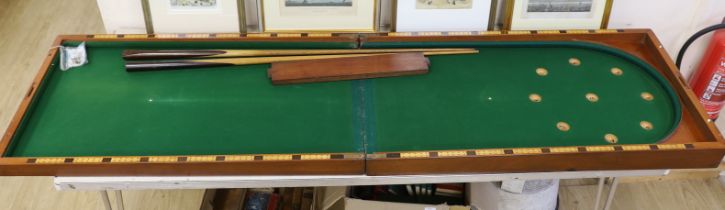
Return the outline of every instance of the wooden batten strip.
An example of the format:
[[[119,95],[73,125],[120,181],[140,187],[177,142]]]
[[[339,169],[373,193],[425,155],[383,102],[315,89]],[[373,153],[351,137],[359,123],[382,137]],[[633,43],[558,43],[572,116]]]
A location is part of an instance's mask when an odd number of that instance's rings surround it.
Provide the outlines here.
[[[501,155],[505,154],[504,150],[502,149],[485,149],[481,150],[475,150],[475,154],[478,156],[484,156],[497,155]]]
[[[240,34],[228,33],[219,33],[221,34],[216,34],[216,38],[239,38],[240,36]]]
[[[599,29],[594,31],[596,32],[594,33],[618,33],[619,31],[620,30],[612,29]]]
[[[429,152],[402,152],[404,153],[400,153],[400,158],[426,158],[430,156]]]
[[[104,34],[88,35],[89,38],[98,39],[128,39],[151,38],[208,38],[212,37],[217,38],[237,38],[243,35],[250,37],[264,38],[265,37],[302,37],[302,33],[252,33],[248,34],[226,33],[221,33],[219,34],[155,34],[151,35],[143,34]],[[387,33],[387,36],[465,36],[488,35],[500,35],[504,33],[501,31],[456,31],[454,32],[391,32]],[[554,34],[565,33],[574,34],[597,33],[616,33],[623,32],[623,30],[611,29],[598,29],[596,30],[537,30],[533,31],[527,30],[513,30],[505,32],[512,35],[530,34],[534,33],[539,34]],[[306,37],[331,37],[335,35],[332,33],[307,33]]]
[[[501,31],[482,31],[484,32],[479,32],[479,35],[500,35],[504,33]]]
[[[223,157],[225,157],[224,161],[228,161],[226,162],[232,161],[236,162],[241,161],[253,161],[254,159],[254,155],[230,155],[226,156]]]
[[[614,146],[589,146],[585,147],[588,152],[600,152],[611,151],[615,151],[615,150]]]
[[[177,157],[173,156],[152,156],[150,157],[149,158],[149,162],[156,163],[162,163],[175,162],[178,160]]]
[[[331,158],[331,155],[327,154],[302,154],[304,155],[300,155],[300,160],[327,160]]]
[[[178,34],[155,34],[155,38],[176,38],[183,37]]]
[[[262,160],[292,160],[292,155],[262,155]]]
[[[95,36],[94,34],[92,38],[97,39],[116,39],[117,37],[117,35],[113,34],[96,34]]]
[[[502,31],[458,31],[454,32],[391,32],[387,33],[387,36],[469,36],[492,35],[501,35]],[[525,31],[526,35],[527,34],[531,32]],[[513,32],[516,33],[518,32]]]
[[[553,147],[548,149],[551,151],[549,152],[554,153],[567,153],[578,152],[578,148],[576,147]]]
[[[438,151],[437,154],[438,157],[458,157],[467,156],[467,152],[465,151]]]
[[[558,30],[537,30],[537,33],[540,34],[559,34],[562,33]]]
[[[513,154],[541,154],[542,152],[541,148],[522,148],[520,149],[511,149],[513,150]]]
[[[209,38],[210,36],[210,34],[185,34],[184,38]]]
[[[526,35],[531,34],[531,31],[527,30],[511,30],[513,31],[508,31],[507,34],[514,35]]]
[[[683,150],[688,148],[683,144],[660,144],[662,145],[657,145],[658,149],[663,150]]]
[[[419,32],[418,35],[421,36],[441,36],[444,34],[441,32]]]
[[[622,149],[625,151],[639,151],[650,150],[652,149],[648,146],[650,145],[622,145]]]
[[[35,162],[37,164],[60,164],[64,163],[65,159],[66,158],[37,158]]]
[[[461,32],[448,32],[446,33],[450,36],[468,36],[473,35],[473,32],[463,31],[459,31]]]
[[[140,162],[140,157],[115,157],[111,158],[111,163],[131,163]]]
[[[590,33],[590,31],[588,30],[566,30],[566,33],[573,34],[583,34]]]
[[[126,34],[122,37],[125,39],[135,39],[144,38],[148,38],[148,35],[146,34]]]
[[[480,156],[520,155],[535,154],[567,153],[603,152],[630,151],[670,150],[681,150],[694,149],[695,146],[683,144],[663,144],[661,145],[623,145],[601,146],[567,147],[526,148],[500,149],[481,149],[469,151],[467,150],[452,150],[430,151],[395,152],[385,153],[378,153],[367,156],[374,159],[379,158],[414,158],[449,157]]]
[[[302,34],[298,33],[279,33],[278,32],[277,37],[302,37]]]
[[[214,162],[217,160],[217,156],[189,156],[187,160],[189,162]]]
[[[75,157],[73,163],[98,163],[102,162],[103,158],[101,157]]]
[[[342,153],[338,154],[276,154],[254,155],[210,155],[188,156],[125,156],[103,157],[59,157],[37,158],[27,158],[25,162],[29,164],[64,164],[73,163],[77,164],[100,163],[162,163],[187,162],[228,162],[251,161],[268,161],[291,160],[328,160],[337,159],[341,160],[346,159],[360,159],[364,158],[365,154],[353,154]]]
[[[331,33],[308,33],[307,36],[310,37],[331,37],[334,35]]]
[[[298,160],[320,160],[343,159],[361,159],[367,157],[362,154],[265,154],[263,155],[211,155],[189,156],[150,156],[146,157],[132,156],[104,157],[58,157],[36,158],[27,158],[26,163],[31,164],[66,164],[73,163],[77,164],[90,163],[136,163],[140,162],[147,163],[197,162],[217,162],[224,161],[228,162],[249,161],[275,161]],[[638,151],[663,150],[685,150],[694,149],[694,145],[688,144],[671,144],[651,145],[647,144],[645,145],[623,145],[601,146],[567,147],[527,148],[497,149],[459,150],[422,151],[380,153],[372,154],[367,156],[368,158],[424,158],[447,157],[493,156],[510,155],[546,154],[553,153],[599,152]]]
[[[391,32],[386,35],[388,36],[410,36],[414,35],[410,32]]]
[[[272,34],[268,33],[254,33],[252,34],[247,34],[247,37],[252,37],[261,38],[268,37],[272,37]]]

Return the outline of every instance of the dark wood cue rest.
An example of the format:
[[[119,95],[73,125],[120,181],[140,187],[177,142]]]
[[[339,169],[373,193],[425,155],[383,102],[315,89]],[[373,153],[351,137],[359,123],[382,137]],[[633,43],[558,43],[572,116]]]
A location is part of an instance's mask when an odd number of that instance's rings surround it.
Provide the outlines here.
[[[256,37],[241,35],[237,38],[166,38],[149,36],[145,37],[132,37],[119,35],[114,38],[105,37],[101,38],[90,35],[63,35],[56,39],[52,46],[60,45],[64,41],[195,41],[342,41],[358,40],[362,43],[380,41],[512,41],[553,40],[566,41],[592,41],[616,47],[643,59],[660,70],[667,79],[672,82],[683,103],[683,119],[677,131],[660,145],[677,144],[695,145],[693,150],[588,152],[584,153],[520,155],[508,155],[498,156],[406,159],[368,158],[365,162],[360,159],[306,161],[213,162],[134,163],[34,164],[26,163],[31,158],[0,158],[0,175],[33,175],[91,176],[146,175],[234,175],[313,174],[366,174],[373,175],[398,174],[526,172],[545,171],[610,170],[645,169],[694,168],[716,167],[725,153],[725,144],[721,135],[712,122],[705,121],[706,117],[701,107],[697,105],[694,95],[677,71],[674,64],[650,29],[627,29],[612,33],[600,33],[524,34],[468,36],[381,36],[385,34],[368,34],[359,36],[354,34],[335,34],[331,37],[290,37],[284,36]],[[15,131],[28,106],[30,101],[37,92],[37,87],[45,75],[58,49],[51,48],[39,71],[28,90],[0,143],[0,154],[4,154]],[[451,165],[473,165],[450,171]],[[286,168],[288,166],[298,166],[291,170],[279,171],[280,167]]]
[[[357,57],[326,59],[300,61],[282,62],[272,63],[268,71],[268,75],[273,85],[296,84],[303,83],[324,82],[373,78],[403,76],[419,75],[428,73],[429,60],[424,56],[422,52],[416,53],[398,53]]]

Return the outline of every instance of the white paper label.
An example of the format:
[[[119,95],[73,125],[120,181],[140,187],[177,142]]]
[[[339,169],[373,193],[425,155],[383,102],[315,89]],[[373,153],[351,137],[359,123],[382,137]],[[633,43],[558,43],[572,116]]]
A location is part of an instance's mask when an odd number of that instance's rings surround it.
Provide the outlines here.
[[[511,180],[509,181],[503,181],[501,187],[502,189],[511,193],[515,193],[519,194],[523,192],[523,190],[525,182],[524,180]]]

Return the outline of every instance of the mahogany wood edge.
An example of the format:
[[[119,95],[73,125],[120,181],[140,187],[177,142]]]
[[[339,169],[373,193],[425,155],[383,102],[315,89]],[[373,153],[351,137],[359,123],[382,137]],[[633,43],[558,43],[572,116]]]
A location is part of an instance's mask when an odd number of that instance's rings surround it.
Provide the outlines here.
[[[25,164],[15,165],[11,165],[3,164],[7,158],[0,158],[0,174],[33,175],[59,175],[63,174],[72,175],[98,175],[104,173],[119,175],[115,172],[125,172],[129,169],[144,170],[148,168],[147,165],[135,163],[131,164],[85,164],[64,165],[29,165]],[[57,37],[54,43],[55,46],[59,45],[64,41],[85,41],[89,40],[98,41],[214,41],[235,40],[264,41],[268,40],[273,41],[289,41],[297,39],[304,40],[316,39],[328,41],[336,37],[260,37],[218,38],[156,38],[134,39],[129,38],[119,39],[93,39],[80,35],[63,35]],[[18,110],[13,117],[9,126],[0,143],[0,155],[6,151],[11,139],[19,124],[28,106],[30,101],[36,93],[38,85],[47,72],[52,61],[58,50],[52,48],[35,78],[28,95],[22,101]],[[646,29],[629,29],[617,33],[648,33],[647,36],[654,37],[651,31]],[[712,124],[704,123],[718,140],[722,143],[722,137]],[[187,170],[177,163],[162,163],[175,170]],[[368,37],[346,37],[345,41],[355,40],[368,41]],[[531,36],[531,34],[524,34],[520,35],[481,35],[486,37],[501,36]],[[677,68],[672,68],[673,65],[670,58],[665,60],[671,71]],[[653,42],[651,46],[657,46],[656,37],[653,39],[642,40]],[[668,57],[664,50],[660,49],[659,57]],[[694,106],[702,118],[704,116],[701,108]],[[101,172],[97,170],[104,170],[107,166],[111,166],[112,171]],[[158,171],[163,174],[178,175],[175,171],[170,173]],[[578,34],[581,35],[608,35],[605,33],[599,34]],[[692,91],[686,89],[689,93],[688,98],[692,99]],[[81,165],[82,171],[76,171],[75,167]],[[193,163],[208,166],[216,165],[215,164]],[[407,37],[391,37],[394,38],[408,40]],[[381,160],[370,160],[372,165]],[[574,153],[572,154],[557,154],[560,155],[582,155]],[[703,156],[695,153],[693,154],[688,154],[688,158],[693,155]],[[433,36],[436,38],[451,38],[449,37]],[[722,158],[722,152],[718,152],[720,159]],[[196,171],[203,171],[207,168],[201,168]],[[47,166],[53,166],[47,169],[41,169]],[[413,38],[419,39],[424,37],[418,36]],[[260,163],[255,161],[255,165]],[[657,154],[652,156],[656,158]],[[353,163],[361,162],[360,160]],[[362,163],[364,168],[365,162]]]
[[[0,140],[0,159],[5,156],[5,152],[6,153],[11,141],[17,130],[32,100],[35,96],[38,90],[39,85],[44,78],[52,63],[57,53],[59,48],[55,47],[60,45],[63,41],[63,36],[57,36],[49,50],[47,55],[40,67],[29,88],[27,93],[20,103],[17,110],[11,120],[2,137]]]
[[[366,161],[368,175],[376,176],[385,175],[433,174],[448,173],[503,173],[536,172],[575,171],[606,170],[628,170],[661,169],[716,168],[720,163],[722,158],[725,154],[725,149],[720,148],[716,149],[686,150],[640,151],[578,153],[565,153],[545,155],[488,156],[484,157],[424,158],[389,159],[370,159]]]
[[[659,42],[651,29],[621,29],[616,32],[606,33],[585,33],[521,34],[494,34],[472,35],[434,36],[390,36],[383,34],[375,36],[365,36],[361,37],[361,42],[363,46],[367,42],[430,41],[502,41],[500,40],[515,41],[522,38],[535,37],[545,37],[542,41],[549,40],[594,42],[614,47],[612,45],[595,40],[602,37],[614,35],[628,35],[628,39],[635,39],[643,45],[643,49],[657,54],[654,58],[661,65],[654,65],[666,67],[659,71],[672,83],[675,90],[680,97],[680,101],[683,102],[683,114],[687,114],[694,118],[697,124],[695,126],[700,130],[704,131],[704,136],[709,137],[705,140],[695,140],[699,142],[711,142],[716,141],[724,143],[723,137],[712,122],[707,122],[707,118],[702,108],[697,103],[696,98],[684,81],[677,70],[669,56],[660,46]],[[622,42],[619,40],[614,40],[611,42]],[[621,49],[626,52],[631,53],[627,50]]]
[[[464,35],[453,34],[443,35],[412,35],[408,36],[396,35],[389,35],[396,32],[367,34],[361,34],[362,42],[375,42],[398,41],[409,41],[419,39],[438,41],[454,41],[457,39],[462,39],[481,40],[481,38],[491,38],[495,40],[498,37],[516,37],[539,36],[567,37],[579,35],[593,36],[597,36],[617,34],[634,34],[643,35],[651,29],[611,29],[610,32],[596,32],[597,30],[585,30],[588,31],[595,31],[595,32],[577,33],[568,32],[572,30],[560,30],[563,32],[557,33],[537,33],[542,30],[534,30],[514,31],[517,32],[531,32],[529,33],[488,33]],[[581,30],[574,30],[575,31],[583,31]]]
[[[350,42],[355,43],[357,40],[357,35],[353,34],[341,34],[337,36],[311,36],[301,37],[291,36],[289,37],[285,36],[271,37],[273,36],[265,37],[248,36],[230,37],[212,37],[200,38],[184,37],[186,38],[146,37],[120,38],[106,38],[88,37],[92,35],[59,35],[58,37],[63,41],[96,41],[100,42],[121,41],[142,41],[165,42],[183,42],[206,41],[269,41],[273,42],[277,41],[282,42],[296,41],[305,42],[321,41],[332,42]]]
[[[520,148],[486,148],[459,150],[439,150],[417,151],[400,151],[378,152],[366,155],[366,159],[416,159],[439,158],[457,158],[490,157],[523,156],[521,155],[545,155],[591,153],[602,153],[635,152],[682,151],[719,150],[725,151],[725,144],[717,142],[694,142],[696,143],[676,144],[621,144],[609,145],[587,146],[540,147]]]
[[[696,121],[700,127],[705,127],[708,132],[707,134],[712,138],[717,140],[718,142],[725,143],[725,140],[713,121],[710,121],[709,118],[704,109],[698,102],[698,98],[682,76],[679,69],[669,56],[659,40],[652,30],[647,29],[645,33],[646,33],[645,45],[655,52],[659,54],[658,59],[663,65],[667,67],[667,71],[665,75],[670,82],[679,84],[674,87],[681,97],[680,100],[685,107],[694,112],[694,114],[700,117]]]
[[[89,163],[67,164],[60,163],[56,164],[26,164],[16,163],[12,164],[0,163],[0,176],[175,176],[196,175],[200,176],[213,175],[326,175],[334,174],[339,175],[356,175],[365,173],[365,159],[343,159],[341,160],[295,160],[273,161],[207,162],[180,162],[158,163]]]
[[[12,138],[17,130],[21,121],[25,114],[32,99],[35,95],[41,82],[49,69],[59,49],[52,46],[60,46],[63,42],[70,41],[97,41],[101,42],[108,41],[177,41],[185,42],[192,41],[223,41],[227,40],[232,41],[277,41],[281,42],[288,41],[324,41],[345,42],[358,43],[358,37],[353,34],[340,34],[339,36],[319,37],[248,37],[216,38],[212,37],[206,38],[119,38],[93,38],[88,35],[57,35],[50,50],[29,88],[29,93],[22,100],[19,106],[0,140],[0,158],[4,157]]]

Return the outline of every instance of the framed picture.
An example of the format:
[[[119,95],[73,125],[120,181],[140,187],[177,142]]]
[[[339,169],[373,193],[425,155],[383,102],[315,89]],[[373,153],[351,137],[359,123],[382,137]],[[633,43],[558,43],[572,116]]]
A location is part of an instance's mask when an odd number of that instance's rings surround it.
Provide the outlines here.
[[[243,0],[142,0],[142,4],[148,34],[157,33],[236,33],[245,31],[245,24],[243,12],[244,8]]]
[[[613,0],[507,0],[506,9],[506,18],[504,22],[504,30],[542,30],[565,29],[603,29],[607,27],[609,17]]]
[[[305,32],[309,31],[336,32],[374,32],[376,23],[377,0],[261,0],[263,29],[264,32]]]
[[[478,31],[493,30],[496,7],[497,0],[400,0],[396,0],[394,12],[394,21],[393,30],[400,32],[427,31]]]

